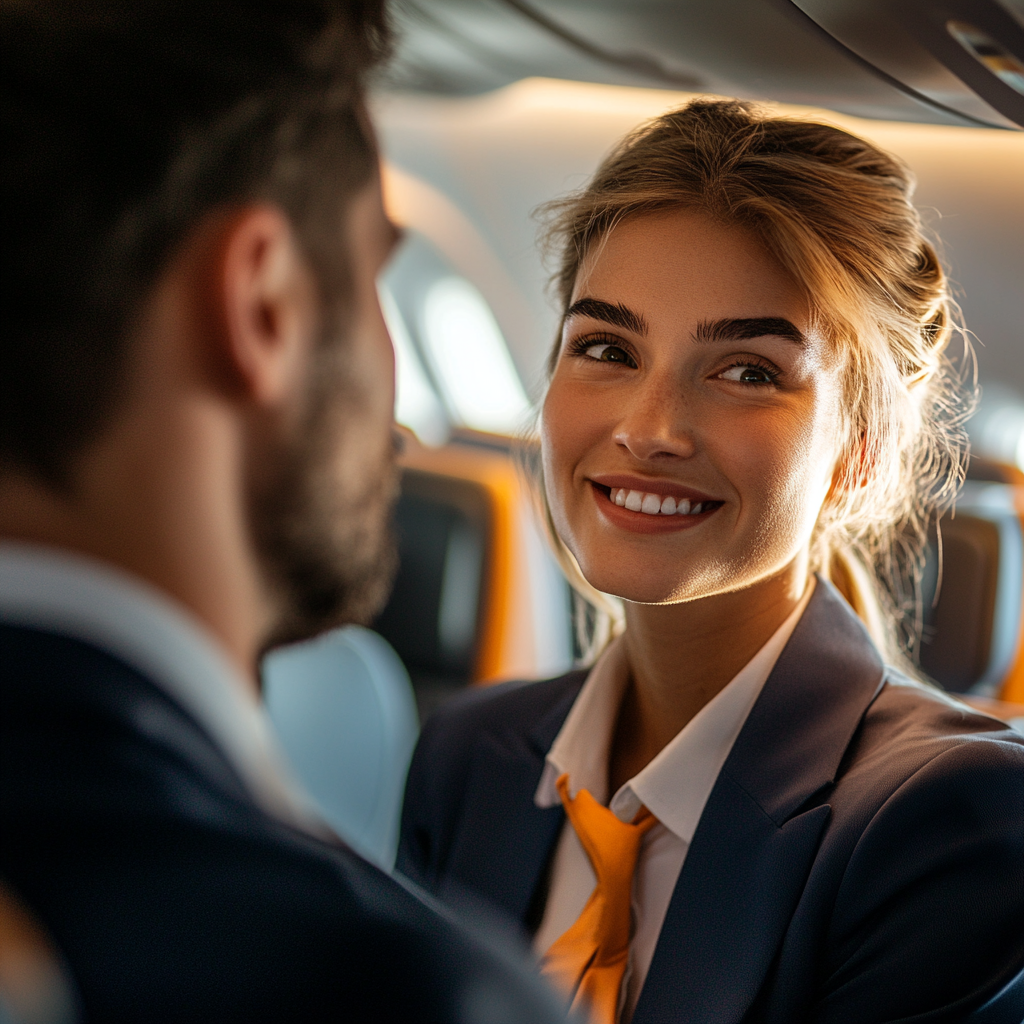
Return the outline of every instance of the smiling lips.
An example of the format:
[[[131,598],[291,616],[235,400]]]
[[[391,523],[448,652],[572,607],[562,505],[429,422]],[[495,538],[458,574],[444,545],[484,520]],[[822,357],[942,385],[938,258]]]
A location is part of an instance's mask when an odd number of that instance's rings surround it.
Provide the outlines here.
[[[669,516],[677,515],[681,516],[700,515],[704,510],[704,506],[714,504],[710,502],[701,502],[693,503],[688,499],[677,500],[672,496],[662,496],[658,494],[623,488],[610,488],[609,498],[614,504],[632,511],[654,516],[660,515]]]
[[[604,478],[589,480],[602,517],[613,525],[630,533],[651,534],[671,533],[696,527],[705,521],[724,505],[723,501],[670,481],[665,481],[664,489],[668,494],[648,490],[643,484],[658,486],[655,481],[646,481],[636,476],[610,474]]]

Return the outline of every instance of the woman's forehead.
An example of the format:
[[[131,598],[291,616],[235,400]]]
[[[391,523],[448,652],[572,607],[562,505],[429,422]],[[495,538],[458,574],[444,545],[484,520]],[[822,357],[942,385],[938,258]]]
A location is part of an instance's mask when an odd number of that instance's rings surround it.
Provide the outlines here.
[[[741,226],[725,224],[699,211],[684,209],[640,214],[622,221],[592,243],[579,266],[569,307],[587,296],[634,310],[650,321],[687,315],[705,317],[778,315],[808,323],[811,315],[804,291],[753,231]]]

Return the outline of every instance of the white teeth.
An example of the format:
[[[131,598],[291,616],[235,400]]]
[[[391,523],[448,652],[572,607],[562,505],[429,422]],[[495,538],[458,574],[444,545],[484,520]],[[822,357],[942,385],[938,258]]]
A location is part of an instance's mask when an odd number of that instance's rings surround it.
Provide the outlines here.
[[[651,515],[699,515],[703,510],[704,502],[693,503],[688,499],[677,500],[671,496],[663,497],[657,494],[622,488],[612,488],[609,492],[610,500],[616,505],[633,511]]]
[[[644,495],[641,506],[641,511],[650,515],[656,515],[660,513],[661,507],[661,500],[658,495],[649,493]]]

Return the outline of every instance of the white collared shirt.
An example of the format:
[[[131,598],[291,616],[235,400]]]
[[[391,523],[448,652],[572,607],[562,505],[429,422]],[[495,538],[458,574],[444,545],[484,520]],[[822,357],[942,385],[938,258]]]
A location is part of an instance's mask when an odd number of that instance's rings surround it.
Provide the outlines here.
[[[56,633],[95,645],[136,669],[194,717],[215,742],[241,778],[256,803],[269,814],[292,825],[321,836],[330,835],[280,753],[269,719],[253,690],[210,631],[178,603],[149,584],[109,564],[61,549],[4,540],[0,545],[0,622]]]
[[[567,771],[571,796],[586,788],[597,801],[608,806],[621,821],[630,822],[643,805],[659,820],[644,836],[635,875],[632,902],[634,929],[620,1006],[620,1020],[630,1020],[649,969],[667,909],[703,809],[730,751],[777,660],[800,619],[814,589],[813,579],[796,608],[748,664],[703,708],[644,769],[620,787],[608,804],[608,761],[614,726],[629,676],[622,637],[612,642],[595,664],[551,748],[534,800],[543,809],[561,804],[555,780]],[[591,864],[570,823],[565,823],[555,852],[550,888],[543,918],[533,947],[540,956],[576,921],[597,882]]]

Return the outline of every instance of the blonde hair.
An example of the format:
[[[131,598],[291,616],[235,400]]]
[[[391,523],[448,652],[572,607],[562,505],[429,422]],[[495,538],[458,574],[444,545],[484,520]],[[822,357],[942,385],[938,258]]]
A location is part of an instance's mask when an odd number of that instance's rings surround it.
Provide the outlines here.
[[[689,208],[753,232],[807,294],[815,326],[832,344],[843,368],[841,477],[824,504],[812,537],[812,567],[833,581],[861,617],[880,650],[889,661],[911,669],[916,658],[922,615],[919,583],[929,528],[950,504],[963,478],[967,454],[964,423],[974,404],[974,363],[965,336],[963,358],[954,365],[947,348],[957,327],[946,275],[911,202],[914,177],[901,161],[864,140],[828,124],[776,116],[747,102],[699,99],[637,128],[616,147],[583,190],[541,208],[547,219],[546,239],[559,258],[554,280],[563,311],[568,310],[579,269],[590,248],[626,217],[673,208]],[[560,560],[578,594],[602,614],[580,643],[592,656],[621,625],[621,603],[592,589],[555,531],[542,483],[539,479],[545,521]],[[560,338],[549,359],[549,375],[558,361]]]

